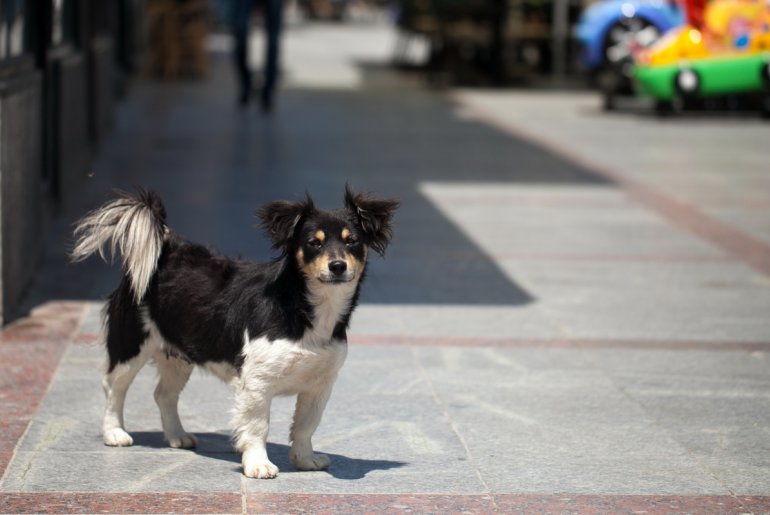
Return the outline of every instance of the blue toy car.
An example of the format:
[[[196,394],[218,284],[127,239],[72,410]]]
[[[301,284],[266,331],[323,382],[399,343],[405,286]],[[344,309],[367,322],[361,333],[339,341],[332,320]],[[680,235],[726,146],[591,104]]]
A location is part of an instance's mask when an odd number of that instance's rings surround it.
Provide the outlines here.
[[[613,109],[616,95],[632,93],[633,62],[632,55],[634,50],[647,47],[670,29],[685,24],[685,14],[682,8],[672,0],[603,0],[593,4],[583,11],[574,30],[575,37],[582,46],[583,62],[595,77],[597,83],[604,96],[604,105],[606,109]]]

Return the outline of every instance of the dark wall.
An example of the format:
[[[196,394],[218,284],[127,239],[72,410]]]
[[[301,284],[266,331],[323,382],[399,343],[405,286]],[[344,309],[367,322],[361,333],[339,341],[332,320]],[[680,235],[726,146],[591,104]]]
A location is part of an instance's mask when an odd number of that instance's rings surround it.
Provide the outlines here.
[[[132,53],[140,19],[139,0],[40,0],[15,4],[0,16],[0,37],[7,38],[0,47],[0,324],[19,314],[14,310],[33,277],[44,243],[49,222],[75,201],[90,171],[91,162],[112,127],[116,91],[125,91],[125,81],[136,59]],[[24,27],[23,38],[10,35],[10,25]]]
[[[41,107],[42,81],[39,72],[30,72],[24,75],[0,82],[0,213],[2,241],[0,245],[2,271],[0,313],[12,311],[16,302],[33,276],[37,257],[41,250],[45,231],[46,203],[41,185],[42,147]]]

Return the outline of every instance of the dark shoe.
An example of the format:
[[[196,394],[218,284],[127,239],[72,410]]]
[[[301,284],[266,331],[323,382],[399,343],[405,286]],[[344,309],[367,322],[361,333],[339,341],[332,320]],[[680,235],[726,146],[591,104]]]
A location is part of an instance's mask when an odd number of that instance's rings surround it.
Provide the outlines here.
[[[267,114],[271,113],[274,107],[274,97],[272,93],[267,91],[263,90],[261,96],[261,109],[263,113]]]
[[[242,108],[247,108],[250,101],[251,93],[249,89],[243,89],[239,95],[237,101],[238,106]]]
[[[250,74],[240,76],[239,87],[239,95],[237,99],[237,104],[242,108],[246,108],[250,102],[253,94],[253,88],[251,76]]]

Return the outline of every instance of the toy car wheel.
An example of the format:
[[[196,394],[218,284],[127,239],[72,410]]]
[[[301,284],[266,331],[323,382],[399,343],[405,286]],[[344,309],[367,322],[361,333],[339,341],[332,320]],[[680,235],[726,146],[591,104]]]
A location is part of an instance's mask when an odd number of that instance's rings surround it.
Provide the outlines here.
[[[684,97],[692,97],[698,94],[701,81],[699,75],[692,69],[687,68],[677,72],[675,79],[675,86],[677,91]]]
[[[655,111],[658,116],[662,118],[668,117],[674,113],[674,107],[673,102],[666,100],[658,100],[655,104]]]
[[[604,92],[602,98],[602,109],[606,111],[611,111],[615,110],[617,101],[616,100],[616,96],[611,92]]]
[[[660,37],[660,32],[657,27],[642,18],[632,17],[630,18],[623,18],[608,29],[604,44],[605,63],[613,68],[622,75],[628,77],[632,76],[632,62],[634,49],[645,48],[649,46]]]
[[[763,66],[761,71],[762,79],[766,89],[770,90],[770,61],[766,62],[765,62]]]
[[[616,99],[618,95],[624,91],[623,78],[616,72],[609,68],[605,68],[598,73],[597,78],[597,83],[603,99],[602,105],[603,109],[608,111],[613,110],[616,106]]]
[[[637,48],[646,48],[660,37],[660,30],[649,22],[639,17],[623,18],[609,28],[604,39],[603,48],[604,61],[599,74],[599,86],[604,95],[610,97],[619,94],[631,94],[633,90],[632,86],[633,64],[633,51]]]
[[[761,117],[766,121],[770,121],[770,94],[766,94],[761,100],[760,113]]]

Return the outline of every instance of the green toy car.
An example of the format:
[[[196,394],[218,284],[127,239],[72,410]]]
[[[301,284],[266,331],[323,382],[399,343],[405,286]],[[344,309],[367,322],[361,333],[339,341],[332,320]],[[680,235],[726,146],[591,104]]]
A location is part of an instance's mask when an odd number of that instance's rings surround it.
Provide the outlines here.
[[[656,100],[659,112],[670,111],[675,100],[750,93],[770,92],[770,53],[715,57],[656,66],[636,66],[635,77],[640,92]],[[769,115],[767,102],[763,102],[765,114]]]
[[[634,79],[638,90],[656,101],[657,110],[662,114],[670,112],[675,102],[731,95],[753,95],[759,97],[763,115],[770,116],[770,32],[755,33],[738,48],[707,45],[701,32],[689,25],[671,31],[646,51],[638,53],[635,57]]]

